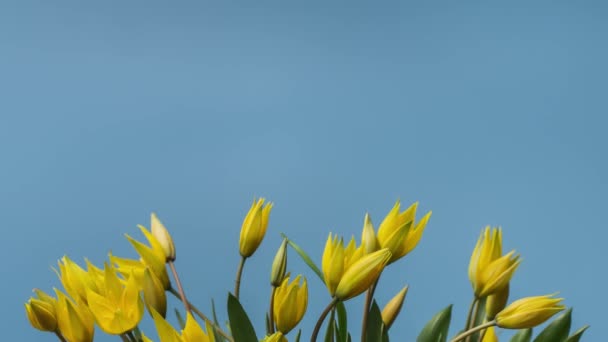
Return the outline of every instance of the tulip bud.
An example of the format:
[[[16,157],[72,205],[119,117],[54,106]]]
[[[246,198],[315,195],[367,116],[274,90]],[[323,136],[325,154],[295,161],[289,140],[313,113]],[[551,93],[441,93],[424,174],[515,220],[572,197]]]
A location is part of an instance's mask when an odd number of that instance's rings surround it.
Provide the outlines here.
[[[32,297],[25,305],[28,318],[33,327],[39,330],[52,332],[57,331],[56,304],[56,299],[37,289],[38,299]]]
[[[239,242],[239,251],[241,255],[246,258],[251,256],[257,249],[264,238],[268,223],[269,217],[273,204],[271,203],[264,204],[265,199],[261,198],[256,201],[254,201],[242,224]]]
[[[341,280],[344,269],[344,255],[345,250],[343,240],[336,235],[332,237],[331,232],[328,237],[322,258],[322,267],[325,283],[331,296],[334,296],[337,287]]]
[[[163,317],[167,316],[166,315],[167,305],[167,301],[165,291],[162,283],[151,271],[149,267],[144,270],[143,284],[143,288],[144,300],[148,309],[150,313],[152,312],[151,307]]]
[[[557,313],[565,309],[565,306],[561,304],[564,298],[552,298],[554,295],[544,295],[546,296],[527,297],[516,301],[512,303],[503,310],[497,314],[495,319],[498,327],[512,329],[519,329],[532,328],[543,323]]]
[[[304,278],[302,283],[300,286],[301,275],[299,275],[289,284],[289,278],[285,278],[280,286],[276,290],[274,294],[273,311],[274,315],[273,319],[276,324],[277,330],[285,334],[292,330],[300,321],[302,319],[307,308],[308,298],[308,291],[306,279]]]
[[[378,244],[376,235],[374,231],[373,225],[370,217],[367,212],[364,219],[364,224],[362,233],[361,242],[365,254],[369,254],[376,251],[378,248]]]
[[[381,314],[383,322],[387,329],[389,329],[393,323],[400,312],[406,295],[408,290],[408,286],[405,286],[402,290],[389,301],[383,309]]]
[[[174,261],[176,257],[176,253],[174,244],[171,236],[166,228],[158,218],[155,213],[151,213],[151,230],[152,234],[160,244],[165,254],[166,260],[168,262]]]
[[[283,280],[285,276],[287,263],[287,246],[288,240],[284,239],[277,252],[273,261],[271,271],[271,275],[270,279],[271,285],[276,287],[280,285]]]
[[[388,249],[384,248],[380,250],[362,257],[351,265],[347,270],[345,270],[335,291],[335,297],[343,301],[354,297],[360,294],[366,290],[377,280],[391,256],[391,253]]]
[[[505,307],[507,303],[509,294],[509,284],[502,289],[494,294],[487,297],[486,302],[486,317],[488,321],[493,320],[498,312],[502,311]]]

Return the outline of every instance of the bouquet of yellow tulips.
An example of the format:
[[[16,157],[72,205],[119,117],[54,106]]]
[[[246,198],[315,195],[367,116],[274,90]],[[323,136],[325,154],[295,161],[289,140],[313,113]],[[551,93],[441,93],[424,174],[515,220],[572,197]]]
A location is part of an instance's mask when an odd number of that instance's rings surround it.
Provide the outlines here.
[[[150,229],[139,225],[147,244],[125,235],[140,258],[132,259],[111,255],[101,268],[86,260],[86,269],[65,256],[58,263],[57,275],[64,290],[54,289],[54,296],[37,289],[25,306],[27,317],[34,328],[55,334],[60,341],[79,342],[93,342],[96,328],[127,342],[153,341],[138,327],[146,315],[153,321],[160,342],[196,341],[245,342],[300,340],[302,330],[292,333],[307,312],[308,296],[307,278],[300,274],[293,277],[287,271],[288,248],[294,250],[326,286],[331,298],[322,313],[307,313],[319,318],[310,333],[312,341],[316,341],[324,327],[324,341],[352,342],[345,302],[360,295],[365,295],[360,338],[362,342],[389,341],[390,329],[398,317],[408,290],[406,286],[381,308],[374,298],[382,272],[414,250],[419,243],[431,216],[431,211],[416,220],[417,202],[402,211],[398,200],[375,231],[369,215],[365,214],[360,244],[353,238],[347,243],[339,236],[329,233],[319,268],[303,249],[285,236],[271,265],[270,280],[271,293],[264,332],[256,331],[239,299],[241,277],[246,260],[255,253],[265,236],[273,204],[261,199],[255,199],[242,224],[239,244],[240,262],[237,269],[234,289],[227,297],[228,324],[219,324],[214,308],[211,318],[189,301],[176,269],[176,248],[170,233],[155,214],[151,215]],[[421,330],[416,342],[482,342],[498,341],[496,329],[518,329],[511,342],[575,342],[580,340],[587,326],[570,334],[571,310],[567,310],[549,324],[532,340],[534,328],[566,309],[561,298],[550,295],[528,297],[509,302],[509,284],[522,259],[513,251],[502,254],[502,230],[486,227],[473,250],[468,273],[472,287],[473,299],[467,314],[466,323],[452,338],[448,337],[452,312],[451,305],[437,313]],[[174,327],[166,320],[168,293],[183,302],[183,311],[175,309],[179,327]]]

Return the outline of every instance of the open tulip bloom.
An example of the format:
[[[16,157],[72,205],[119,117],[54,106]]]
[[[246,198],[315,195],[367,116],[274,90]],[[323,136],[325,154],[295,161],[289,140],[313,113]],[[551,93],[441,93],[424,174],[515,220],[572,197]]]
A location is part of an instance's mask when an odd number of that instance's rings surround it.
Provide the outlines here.
[[[111,335],[125,342],[274,342],[300,341],[304,332],[315,342],[322,332],[324,340],[347,342],[359,336],[362,342],[386,342],[401,323],[400,315],[410,285],[415,286],[415,277],[408,279],[410,284],[386,284],[381,275],[386,272],[408,272],[395,262],[409,255],[420,243],[431,216],[430,210],[417,221],[418,201],[403,210],[398,200],[375,230],[370,213],[365,213],[359,243],[352,237],[347,244],[341,236],[329,232],[318,266],[302,247],[284,235],[265,277],[242,278],[245,261],[260,262],[254,255],[260,248],[269,227],[273,203],[261,198],[255,200],[244,216],[237,248],[231,252],[240,257],[233,290],[226,298],[227,324],[217,320],[217,312],[205,313],[187,298],[185,288],[197,289],[198,285],[182,284],[176,268],[178,244],[156,214],[150,216],[150,230],[140,224],[139,229],[146,241],[125,235],[134,251],[131,256],[119,256],[109,253],[107,261],[98,267],[85,258],[84,266],[66,256],[60,259],[55,270],[63,289],[54,289],[54,296],[36,288],[33,296],[25,304],[26,316],[33,328],[65,342],[90,342],[101,334]],[[510,289],[522,259],[514,250],[503,254],[503,230],[487,226],[481,233],[472,251],[468,269],[472,300],[468,310],[461,310],[466,319],[463,327],[451,327],[452,305],[440,311],[422,328],[416,342],[497,342],[501,334],[500,329],[518,330],[513,341],[532,341],[533,329],[566,309],[562,299],[550,295],[521,298],[509,304]],[[264,317],[252,319],[240,298],[240,286],[253,286],[253,280],[266,280],[256,286],[268,286],[268,311]],[[570,333],[571,310],[567,310],[538,334],[538,341],[579,341],[587,326]],[[292,278],[287,250],[295,252],[309,268]],[[360,327],[347,319],[352,309],[362,310],[362,319]],[[308,309],[312,299],[326,301],[325,309],[319,313]],[[379,303],[375,296],[380,290],[396,293],[387,303]],[[362,307],[346,306],[345,302],[359,296],[364,297]],[[301,326],[305,314],[317,320],[313,327]],[[156,330],[142,332],[141,327],[144,320],[152,322]],[[176,307],[172,307],[166,296],[172,296],[182,303]],[[311,286],[303,274],[312,274]],[[266,322],[264,327],[253,326],[262,321]],[[457,333],[449,339],[450,329]],[[328,289],[314,294],[321,287]]]

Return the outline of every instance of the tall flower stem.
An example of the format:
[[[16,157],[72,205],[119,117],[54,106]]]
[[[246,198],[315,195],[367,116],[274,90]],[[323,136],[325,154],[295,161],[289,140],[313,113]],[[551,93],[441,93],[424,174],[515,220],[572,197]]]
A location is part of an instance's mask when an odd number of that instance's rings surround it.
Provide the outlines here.
[[[242,256],[238,267],[235,282],[235,289],[234,294],[237,300],[238,299],[239,299],[240,286],[242,273],[246,259],[246,257]]]
[[[311,342],[316,342],[318,334],[323,323],[327,315],[334,307],[338,302],[339,301],[337,298],[333,298],[331,302],[329,304],[324,310],[321,314],[314,328],[313,332],[311,336]]]
[[[275,293],[277,288],[276,286],[272,286],[271,296],[270,297],[269,316],[269,333],[270,335],[274,333],[274,306],[274,301]]]
[[[58,338],[61,342],[67,342],[65,338],[57,331],[55,333]]]
[[[192,313],[189,303],[186,298],[185,291],[184,291],[180,280],[178,275],[173,261],[168,261],[168,263],[173,274],[177,287],[177,289],[181,298],[181,300],[187,312]]]
[[[194,305],[192,303],[188,302],[188,304],[193,312],[205,321],[210,322],[218,333],[220,335],[230,342],[234,342],[234,341],[230,335],[229,335],[225,332],[217,325],[211,320],[201,311]],[[170,287],[168,290],[172,295],[181,300],[181,297],[179,293],[174,288]]]
[[[379,279],[379,276],[378,278],[367,291],[364,306],[363,316],[362,321],[361,338],[361,342],[365,342],[366,337],[366,333],[367,323],[369,313],[371,304]]]
[[[485,323],[470,329],[460,334],[453,338],[450,342],[457,342],[462,340],[479,331],[484,330],[497,324],[495,320],[492,321],[488,322]]]
[[[126,335],[126,333],[124,334],[120,334],[120,336],[123,342],[129,342],[133,341]]]
[[[465,331],[471,328],[474,323],[473,324],[474,319],[473,312],[476,311],[477,306],[479,301],[477,297],[473,297],[475,298],[471,301],[468,312],[464,329]]]
[[[470,321],[466,329],[468,330],[473,328],[475,326],[476,322],[475,323],[476,319],[479,309],[480,305],[480,299],[476,297],[475,296],[474,303],[475,301],[474,309],[473,309],[471,314]],[[470,334],[469,336],[467,336],[465,340],[466,342],[470,342],[471,338]]]

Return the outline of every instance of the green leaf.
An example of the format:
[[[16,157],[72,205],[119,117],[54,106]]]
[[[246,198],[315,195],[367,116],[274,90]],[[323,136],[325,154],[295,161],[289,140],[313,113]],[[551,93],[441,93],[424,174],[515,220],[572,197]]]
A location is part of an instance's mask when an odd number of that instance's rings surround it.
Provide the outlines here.
[[[213,299],[211,299],[211,304],[213,320],[215,324],[215,325],[220,326],[219,323],[216,312],[215,304]]]
[[[332,309],[330,315],[328,322],[324,341],[327,342],[334,342],[334,336],[335,316],[335,309]]]
[[[534,340],[534,342],[558,342],[565,341],[568,337],[569,332],[571,324],[571,316],[572,310],[570,307],[566,312],[552,321]]]
[[[235,296],[230,293],[229,292],[227,305],[230,329],[232,333],[235,342],[258,342],[257,336],[249,318],[239,301]]]
[[[451,319],[452,305],[450,305],[438,313],[428,322],[419,335],[416,342],[445,342],[447,339],[448,331]]]
[[[579,342],[583,334],[589,327],[589,325],[586,325],[581,328],[567,338],[566,342]]]
[[[344,303],[340,301],[336,304],[337,318],[337,332],[339,337],[337,342],[347,342],[348,331],[347,322],[347,314],[346,309]]]
[[[299,329],[297,334],[295,338],[295,342],[299,342],[301,337],[302,330],[300,329]]]
[[[378,304],[374,299],[369,312],[366,324],[366,342],[382,342],[383,328],[383,323],[380,310]]]
[[[306,252],[305,252],[296,244],[285,235],[286,234],[281,233],[282,237],[288,240],[289,245],[294,249],[306,264],[312,269],[322,282],[324,282],[324,277],[321,271],[316,265]]]
[[[511,338],[510,342],[530,342],[532,337],[532,329],[521,329]]]
[[[178,322],[179,325],[182,330],[185,328],[186,322],[181,314],[176,307],[174,310],[177,318]]]

